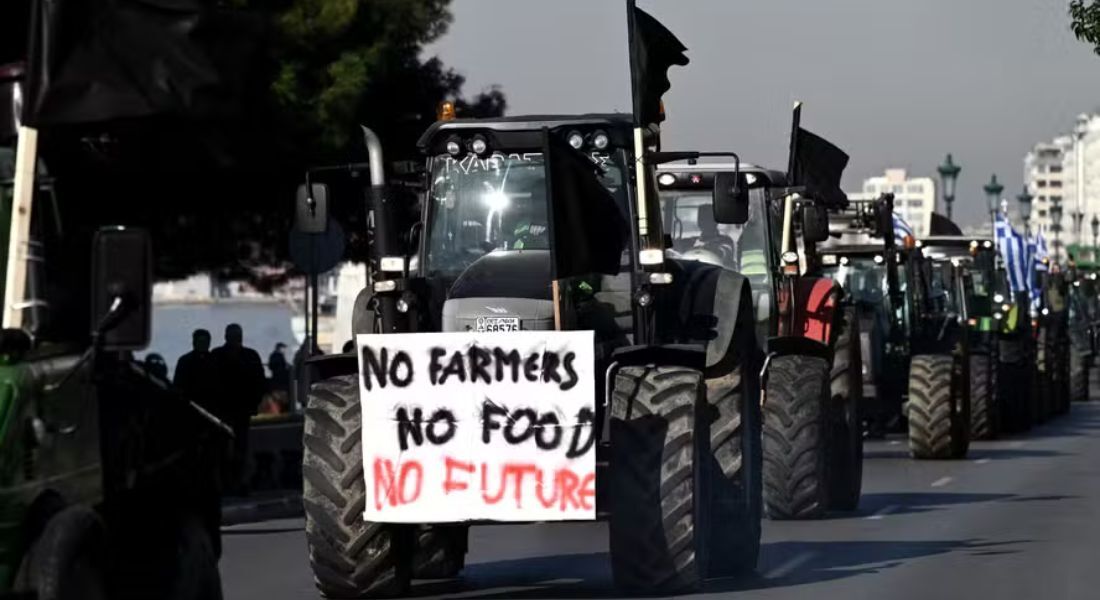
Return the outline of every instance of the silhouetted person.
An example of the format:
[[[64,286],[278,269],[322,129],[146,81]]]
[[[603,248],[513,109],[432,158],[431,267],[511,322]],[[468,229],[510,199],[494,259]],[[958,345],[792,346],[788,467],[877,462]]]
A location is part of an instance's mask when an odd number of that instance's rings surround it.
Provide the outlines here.
[[[229,324],[225,330],[225,343],[211,352],[217,374],[218,402],[216,413],[233,429],[235,436],[226,485],[242,494],[247,494],[246,475],[248,460],[248,441],[250,420],[257,412],[267,384],[262,362],[258,352],[243,345],[243,331],[239,324]]]
[[[195,329],[192,334],[192,350],[184,355],[178,360],[174,376],[174,384],[188,399],[193,401],[216,414],[220,414],[215,396],[215,382],[217,375],[210,351],[212,337],[210,332],[205,329]]]
[[[166,362],[161,354],[151,353],[145,357],[143,364],[144,368],[148,374],[167,383],[168,381],[168,370]]]
[[[268,367],[271,373],[271,386],[273,390],[285,392],[289,390],[290,378],[290,367],[285,355],[286,344],[279,342],[269,356],[268,363]]]

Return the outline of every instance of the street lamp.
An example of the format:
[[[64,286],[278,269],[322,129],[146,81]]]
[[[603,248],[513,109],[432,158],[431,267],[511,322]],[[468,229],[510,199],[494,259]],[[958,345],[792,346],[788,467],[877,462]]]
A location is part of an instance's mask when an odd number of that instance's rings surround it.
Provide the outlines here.
[[[1025,231],[1028,230],[1029,221],[1031,213],[1033,197],[1028,191],[1026,184],[1021,193],[1016,197],[1019,204],[1019,213],[1025,229]]]
[[[1081,245],[1083,224],[1085,215],[1080,209],[1072,213],[1074,239],[1077,244]]]
[[[998,182],[996,174],[993,174],[989,183],[982,187],[987,196],[988,207],[994,227],[996,226],[996,212],[1001,195],[1004,189],[1003,185]]]
[[[961,168],[953,163],[952,155],[948,153],[944,163],[937,168],[943,185],[943,193],[946,210],[946,215],[949,220],[952,218],[952,204],[955,198],[955,191],[956,181]]]

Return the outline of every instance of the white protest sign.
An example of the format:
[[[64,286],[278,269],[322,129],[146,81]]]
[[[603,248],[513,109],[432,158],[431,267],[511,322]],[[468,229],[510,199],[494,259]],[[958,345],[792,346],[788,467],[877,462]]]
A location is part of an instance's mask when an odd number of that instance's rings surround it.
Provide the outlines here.
[[[595,424],[594,332],[525,331],[492,333],[467,332],[364,335],[357,336],[362,410],[362,444],[366,490],[365,520],[373,522],[415,523],[458,522],[470,520],[515,521],[595,520],[595,448],[599,431]]]

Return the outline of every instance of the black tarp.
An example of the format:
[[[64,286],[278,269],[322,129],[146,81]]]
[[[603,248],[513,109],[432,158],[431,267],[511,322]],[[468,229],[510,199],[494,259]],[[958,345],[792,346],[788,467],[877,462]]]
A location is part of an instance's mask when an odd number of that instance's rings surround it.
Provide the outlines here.
[[[660,99],[671,87],[667,70],[673,65],[685,66],[690,61],[684,53],[687,49],[665,26],[643,10],[636,8],[632,0],[628,4],[630,28],[629,35],[631,75],[635,124],[644,127],[661,121]]]
[[[544,130],[544,151],[547,173],[547,196],[549,204],[552,265],[552,279],[558,279],[600,273],[613,275],[619,272],[621,257],[626,241],[627,225],[613,197],[598,179],[595,166],[590,159],[570,146],[559,136]]]

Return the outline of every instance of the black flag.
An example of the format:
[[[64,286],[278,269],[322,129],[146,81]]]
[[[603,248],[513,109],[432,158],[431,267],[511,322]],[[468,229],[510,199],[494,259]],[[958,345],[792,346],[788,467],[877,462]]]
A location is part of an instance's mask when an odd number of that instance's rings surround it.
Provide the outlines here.
[[[582,275],[600,273],[613,275],[619,272],[622,253],[625,247],[627,224],[614,198],[598,179],[594,163],[587,157],[567,144],[564,140],[544,129],[543,149],[547,175],[546,181],[549,206],[552,262],[552,278],[556,280]]]
[[[86,123],[161,115],[198,118],[239,112],[238,104],[242,81],[247,79],[241,60],[256,51],[260,30],[249,18],[213,11],[206,0],[33,0],[32,9],[23,121],[32,126]]]
[[[841,179],[850,157],[834,144],[800,126],[800,105],[795,108],[790,154],[789,169],[790,184],[796,187],[803,186],[807,188],[806,195],[821,200],[831,207],[847,207],[847,196],[841,189]]]
[[[668,29],[646,12],[636,7],[633,0],[627,0],[628,12],[631,77],[635,125],[644,127],[662,120],[660,105],[661,97],[672,87],[668,78],[668,69],[673,65],[685,66],[690,61],[684,53],[687,49]]]

